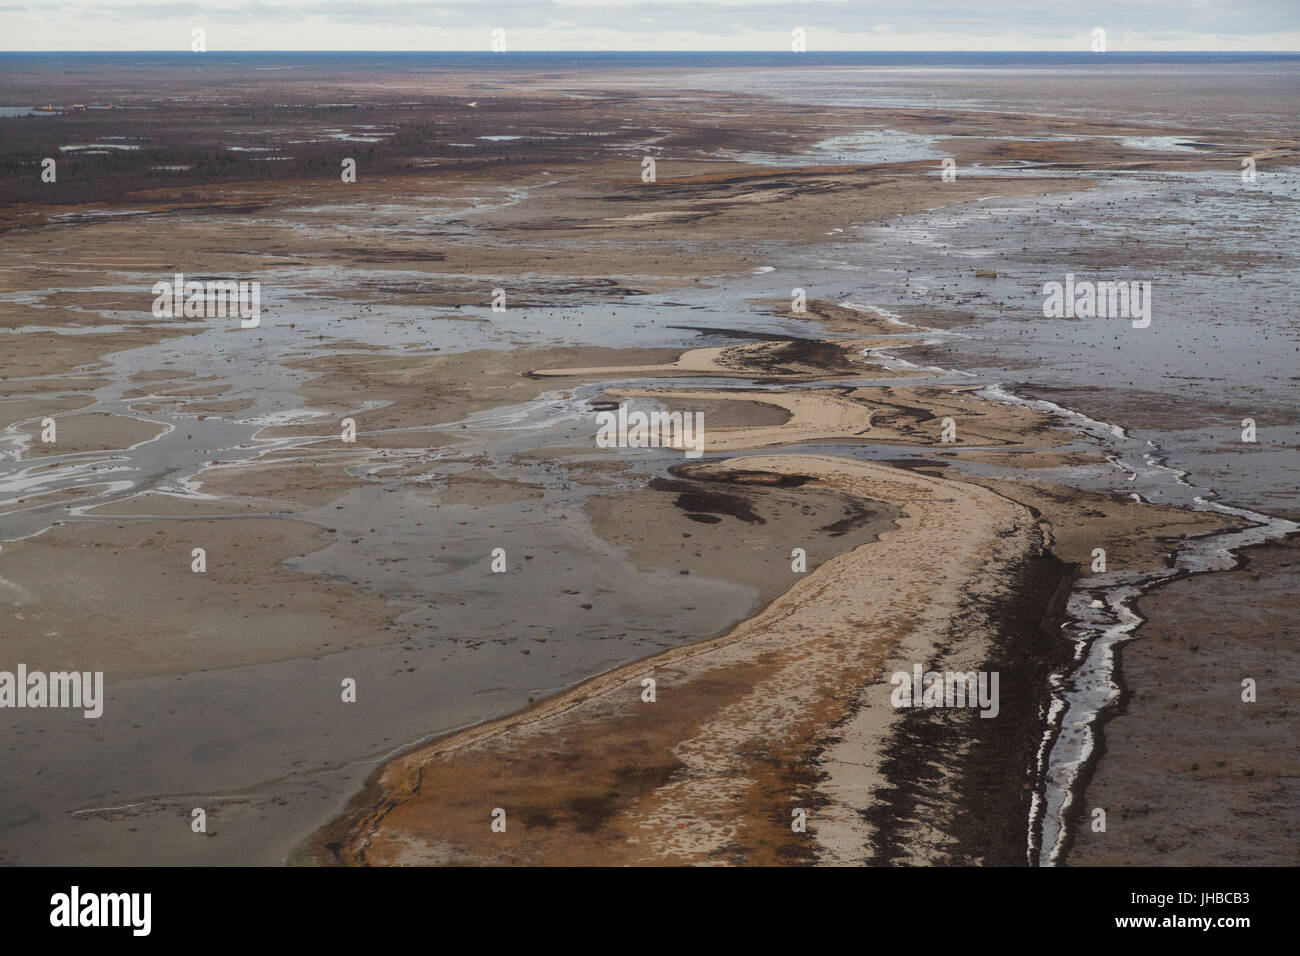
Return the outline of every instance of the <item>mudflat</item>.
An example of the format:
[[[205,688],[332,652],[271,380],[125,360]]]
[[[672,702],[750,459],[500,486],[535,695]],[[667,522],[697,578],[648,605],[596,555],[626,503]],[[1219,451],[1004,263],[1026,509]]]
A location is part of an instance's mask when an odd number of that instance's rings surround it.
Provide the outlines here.
[[[1135,429],[1182,426],[1187,405],[1007,385],[1007,371],[1038,360],[1001,356],[971,331],[1008,313],[993,302],[1006,249],[973,251],[952,288],[919,253],[902,274],[913,306],[881,303],[871,257],[892,230],[941,251],[931,216],[966,224],[1176,178],[1238,173],[1243,155],[1284,167],[1299,155],[1295,138],[1216,123],[1180,135],[1214,148],[1159,149],[1167,128],[1031,112],[817,105],[693,86],[681,72],[513,71],[509,87],[447,69],[358,76],[343,68],[259,82],[221,67],[163,91],[141,84],[104,112],[0,120],[37,151],[111,134],[141,140],[140,155],[68,155],[57,188],[39,193],[4,180],[0,285],[0,612],[4,665],[104,671],[109,695],[97,748],[78,740],[79,726],[26,714],[4,729],[16,782],[0,794],[4,862],[399,864],[977,864],[1285,861],[1280,834],[1296,804],[1280,761],[1290,719],[1275,699],[1245,721],[1213,669],[1236,659],[1222,635],[1238,625],[1263,686],[1284,678],[1294,526],[1255,500],[1222,509]],[[176,276],[257,279],[261,321],[153,315],[153,283]],[[1118,659],[1124,687],[1073,701],[1069,728],[1050,723],[1077,651],[1135,605],[1145,620]],[[703,416],[701,459],[671,440],[648,447],[600,447],[597,413],[620,407]],[[921,670],[998,675],[998,709],[899,707],[893,675]],[[1223,705],[1214,726],[1223,764],[1190,755],[1192,717],[1162,682],[1172,670]],[[1189,850],[1167,777],[1214,792]],[[93,76],[9,76],[10,99],[37,83],[57,100],[87,101]],[[1106,739],[1079,765],[1053,752],[1073,729]],[[858,156],[842,137],[883,131],[884,154]],[[1083,813],[1098,800],[1112,809],[1108,832],[1083,832]],[[904,147],[918,140],[956,161],[957,178]],[[199,841],[185,823],[200,798],[214,825]],[[229,145],[249,108],[268,122]],[[1069,231],[1044,238],[1043,259],[1069,245]],[[159,748],[165,730],[192,746]],[[864,259],[845,258],[847,229]]]

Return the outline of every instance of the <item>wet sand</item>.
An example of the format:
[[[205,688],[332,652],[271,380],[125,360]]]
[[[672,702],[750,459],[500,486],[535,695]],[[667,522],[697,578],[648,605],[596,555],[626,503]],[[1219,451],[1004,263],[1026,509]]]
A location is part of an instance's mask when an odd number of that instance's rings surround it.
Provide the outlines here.
[[[1120,649],[1120,666],[1128,692],[1108,724],[1105,751],[1088,786],[1088,807],[1108,810],[1106,831],[1079,828],[1068,859],[1076,866],[1204,866],[1209,865],[1294,866],[1300,858],[1293,838],[1296,824],[1295,717],[1290,674],[1294,672],[1297,636],[1297,538],[1245,551],[1241,570],[1179,581],[1140,601],[1143,638]],[[1213,605],[1233,623],[1230,629],[1207,625],[1204,608]],[[1242,681],[1252,679],[1258,687],[1255,703],[1244,702]]]
[[[462,161],[408,154],[346,186],[311,177],[137,189],[113,201],[2,206],[6,268],[1,274],[0,434],[10,492],[0,504],[0,582],[7,662],[107,671],[115,709],[91,747],[75,725],[16,725],[7,742],[17,782],[2,797],[6,862],[331,863],[1023,863],[1050,672],[1067,662],[1066,601],[1100,541],[1116,568],[1158,570],[1184,542],[1249,522],[1095,489],[1112,456],[1044,408],[995,399],[982,381],[927,370],[929,333],[970,324],[975,307],[941,299],[898,314],[832,296],[836,275],[791,268],[847,227],[888,225],[914,214],[1093,191],[1075,170],[1236,170],[1237,152],[1170,154],[1123,145],[1116,137],[1158,131],[1083,120],[969,111],[801,109],[736,95],[692,93],[574,103],[526,76],[532,99],[502,98],[489,124],[619,126],[608,145],[553,144],[500,155],[478,148]],[[261,327],[151,318],[149,284],[175,272],[258,276],[267,294]],[[806,145],[869,122],[937,139],[962,164],[1032,164],[1035,175],[938,180],[934,161],[851,162]],[[594,408],[617,401],[705,413],[707,461],[684,463],[680,450],[595,449]],[[891,708],[886,674],[913,664],[1002,674],[1001,719]],[[1116,807],[1154,785],[1140,754],[1109,745],[1092,780]],[[190,839],[187,807],[205,802],[215,810],[209,840]],[[1142,599],[1153,619],[1177,615],[1173,584]],[[1256,155],[1285,160],[1295,145],[1278,137],[1251,138]],[[1294,801],[1280,796],[1251,838],[1272,834]],[[353,711],[338,702],[339,679],[357,676],[364,695]],[[1184,727],[1150,712],[1151,748]],[[652,143],[660,158],[656,183],[640,182],[640,156]],[[35,442],[45,415],[60,423],[56,449]],[[1113,859],[1080,840],[1078,863]],[[807,284],[807,312],[779,296]],[[1126,649],[1126,678],[1153,680]],[[507,551],[507,573],[488,570],[495,547]],[[790,570],[792,548],[807,550],[807,572]],[[189,569],[194,546],[206,548],[207,571]],[[807,832],[790,830],[793,809],[808,810]],[[159,750],[169,733],[190,742],[185,751]],[[656,702],[640,700],[644,677],[657,680]],[[489,829],[494,808],[506,809],[506,833]],[[1268,579],[1286,580],[1288,560],[1277,556]],[[508,311],[491,310],[493,288],[506,290]],[[1016,138],[1029,133],[1075,137],[1051,143]],[[1243,798],[1224,782],[1224,807]]]
[[[944,644],[950,621],[972,591],[992,591],[1008,566],[1026,561],[1039,550],[1039,530],[1028,509],[972,486],[867,463],[791,455],[700,467],[692,472],[770,484],[799,480],[851,490],[865,500],[905,501],[895,529],[810,573],[752,619],[723,637],[618,669],[516,716],[452,736],[391,763],[371,781],[348,815],[314,840],[311,853],[326,851],[341,862],[382,864],[477,863],[539,864],[863,862],[873,857],[873,828],[864,824],[887,780],[878,762],[895,716],[882,675]],[[989,637],[969,622],[964,641],[947,649],[946,662],[965,667],[987,659]],[[913,862],[941,862],[951,850],[921,837],[911,842]],[[811,812],[808,834],[792,833],[787,821],[800,806]],[[495,834],[490,824],[496,807],[506,809],[507,831]],[[656,682],[653,704],[641,695],[647,678]]]

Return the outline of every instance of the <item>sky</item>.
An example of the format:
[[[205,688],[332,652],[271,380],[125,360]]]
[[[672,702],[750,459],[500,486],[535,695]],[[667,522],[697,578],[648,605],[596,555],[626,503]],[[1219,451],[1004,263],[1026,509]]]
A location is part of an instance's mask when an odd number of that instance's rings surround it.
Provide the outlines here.
[[[1300,51],[1300,0],[891,0],[461,0],[19,0],[0,0],[0,50],[191,50],[194,29],[203,29],[207,50],[417,50],[490,51],[494,30],[504,30],[506,51],[581,50],[692,50],[785,51],[791,48],[793,29],[803,29],[809,51],[934,50],[992,51],[1037,50],[1090,52],[1095,28],[1105,29],[1106,51]]]

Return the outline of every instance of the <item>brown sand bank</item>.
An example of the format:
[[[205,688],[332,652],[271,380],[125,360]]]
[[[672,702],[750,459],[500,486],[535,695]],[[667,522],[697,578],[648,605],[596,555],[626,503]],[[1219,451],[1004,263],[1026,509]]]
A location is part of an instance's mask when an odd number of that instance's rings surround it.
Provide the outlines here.
[[[1118,493],[1100,494],[1043,482],[995,480],[976,477],[967,479],[999,491],[1035,509],[1051,527],[1051,550],[1063,559],[1083,565],[1086,573],[1093,561],[1093,549],[1105,549],[1107,570],[1152,572],[1165,569],[1181,539],[1221,532],[1248,526],[1250,522],[1226,514],[1198,511],[1137,501]]]
[[[28,437],[29,443],[23,454],[26,458],[57,454],[120,449],[155,438],[167,431],[166,426],[141,419],[101,412],[91,412],[82,414],[60,415],[55,418],[55,442],[43,444],[41,437],[43,430],[39,421],[35,421],[17,430]]]
[[[532,372],[534,376],[594,379],[640,375],[656,377],[698,376],[719,377],[736,376],[771,381],[808,381],[874,373],[861,353],[866,349],[898,345],[897,341],[883,337],[829,342],[812,340],[763,342],[742,345],[700,348],[687,351],[671,362],[661,364],[575,368],[539,369]],[[886,371],[882,377],[898,374]]]
[[[745,427],[704,428],[705,450],[722,451],[822,440],[869,440],[875,442],[959,447],[963,444],[1019,446],[1055,446],[1065,439],[1049,416],[1031,409],[993,402],[975,395],[972,387],[882,386],[863,388],[833,388],[779,392],[762,390],[608,389],[605,394],[618,398],[653,398],[674,409],[692,411],[696,402],[724,403],[730,400],[784,409],[787,419],[775,427]],[[956,431],[953,442],[943,440],[946,419],[951,419]]]
[[[810,301],[810,337],[706,349],[504,348],[435,354],[420,340],[421,324],[452,319],[490,329],[491,289],[505,288],[511,307],[620,307],[637,293],[700,286],[778,261],[786,244],[816,244],[834,230],[959,203],[1093,188],[1070,173],[1082,167],[1237,170],[1237,152],[1162,154],[1123,147],[1113,136],[1154,132],[1117,124],[950,110],[813,110],[737,96],[607,94],[587,101],[544,89],[481,88],[452,74],[374,79],[361,90],[289,77],[272,102],[248,78],[210,75],[203,82],[240,94],[228,104],[174,102],[151,115],[158,146],[190,133],[216,156],[251,107],[372,97],[347,122],[392,122],[403,134],[367,152],[358,183],[257,163],[218,182],[125,177],[83,201],[0,205],[5,247],[0,328],[51,327],[7,336],[0,394],[45,397],[8,403],[14,422],[83,407],[114,371],[103,357],[201,331],[201,322],[152,320],[150,283],[177,271],[257,277],[268,293],[265,318],[290,344],[267,360],[312,377],[294,392],[321,419],[263,428],[257,437],[304,440],[243,467],[219,461],[196,477],[219,501],[146,494],[91,510],[88,521],[51,530],[0,551],[0,587],[12,608],[11,652],[33,666],[62,667],[69,652],[116,678],[309,657],[397,637],[400,606],[363,587],[285,565],[342,537],[334,526],[276,517],[333,505],[378,474],[426,482],[415,493],[441,505],[499,507],[535,500],[536,487],[491,476],[484,461],[444,459],[464,471],[430,480],[401,451],[457,444],[446,424],[582,382],[630,375],[746,377],[785,385],[859,375],[901,380],[893,389],[622,391],[707,413],[712,452],[805,441],[885,441],[954,449],[966,446],[1032,453],[1049,466],[1065,460],[1049,418],[952,388],[907,388],[908,373],[881,369],[862,350],[906,342],[907,330],[871,313]],[[1223,523],[1011,482],[966,483],[938,467],[906,469],[828,458],[771,456],[689,467],[629,507],[612,495],[592,500],[585,515],[638,566],[698,573],[731,557],[747,565],[729,573],[772,603],[725,635],[618,669],[517,715],[441,739],[381,768],[347,813],[306,849],[304,859],[348,862],[1019,862],[1043,671],[1061,650],[1052,630],[1069,569],[1044,549],[1084,562],[1094,540],[1134,567],[1162,559],[1161,547],[1125,539],[1195,533]],[[1059,165],[1061,176],[937,179],[936,163],[783,165],[820,138],[868,123],[936,134],[959,161]],[[247,341],[231,330],[201,373],[147,363],[124,396],[142,413],[236,414],[251,402],[221,360]],[[1001,719],[892,710],[884,677],[915,662],[1003,673]],[[349,323],[390,305],[412,310],[388,321],[396,347],[359,342]],[[789,554],[771,541],[805,536],[826,545],[788,591]],[[632,519],[726,534],[637,543]],[[848,500],[852,529],[834,542],[813,503]],[[328,302],[323,318],[280,328],[281,300]],[[605,484],[620,465],[563,462],[574,483]],[[575,135],[509,145],[485,140],[505,129],[525,135],[561,123]],[[750,503],[769,524],[753,532],[734,492],[747,484],[768,496]],[[951,326],[970,317],[925,306],[907,317]],[[307,133],[298,117],[267,135],[280,147]],[[640,181],[642,155],[651,144],[661,158],[656,183]],[[461,157],[449,155],[441,123],[476,144]],[[428,97],[413,125],[391,96]],[[1006,138],[1045,132],[1088,138],[1049,143]],[[208,549],[207,574],[189,571],[191,546]],[[338,441],[341,417],[357,419],[356,446]],[[1282,158],[1290,146],[1260,141],[1256,155]],[[656,703],[641,702],[643,676],[658,680]],[[808,833],[790,830],[794,808],[808,810]],[[508,812],[506,833],[489,830],[494,807]],[[955,446],[938,438],[945,417],[957,423]],[[519,87],[557,82],[556,75],[520,76]],[[719,159],[728,153],[765,154],[761,163]],[[579,133],[614,131],[606,144]]]
[[[900,503],[899,527],[811,572],[759,614],[719,639],[670,651],[596,678],[513,717],[452,735],[397,759],[377,772],[343,818],[313,839],[301,858],[352,863],[776,863],[803,860],[860,861],[872,858],[877,827],[864,821],[890,780],[880,759],[898,714],[890,707],[886,673],[946,648],[946,659],[975,666],[990,653],[993,622],[970,606],[971,595],[997,591],[1009,568],[1038,554],[1040,533],[1030,511],[991,491],[880,465],[808,456],[778,456],[694,466],[690,474],[768,483],[819,482],[874,500]],[[909,840],[915,854],[943,859],[953,847]],[[791,812],[809,810],[808,833],[792,832]],[[492,813],[498,807],[507,811],[506,833],[492,832]],[[949,646],[952,619],[965,611],[963,635]],[[655,703],[642,702],[643,679],[657,681]]]

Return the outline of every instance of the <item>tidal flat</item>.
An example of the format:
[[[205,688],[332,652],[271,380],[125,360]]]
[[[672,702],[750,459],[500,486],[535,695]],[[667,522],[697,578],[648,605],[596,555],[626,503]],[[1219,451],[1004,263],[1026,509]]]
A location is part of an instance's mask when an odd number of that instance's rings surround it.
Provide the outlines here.
[[[103,672],[103,716],[39,708],[1,709],[0,862],[11,864],[1024,864],[1295,863],[1294,717],[1279,696],[1293,680],[1299,419],[1294,402],[1300,141],[1293,134],[1300,63],[1269,64],[1275,99],[1235,90],[1212,65],[1117,78],[899,71],[856,78],[833,66],[784,74],[741,65],[529,62],[491,71],[477,60],[286,55],[283,71],[249,73],[247,55],[211,55],[202,71],[172,62],[0,56],[0,103],[110,103],[114,108],[0,119],[0,670]],[[999,712],[894,707],[889,677],[924,669],[1000,674]],[[1070,276],[1151,283],[1149,327],[1118,317],[1044,314],[1044,286]],[[153,314],[154,283],[175,277],[260,283],[260,319]],[[703,416],[701,457],[667,443],[602,448],[597,415],[618,408]],[[1172,794],[1213,794],[1189,825]],[[1212,727],[1182,706],[1184,692],[1212,702]],[[1141,91],[1163,90],[1162,109],[1133,109]],[[58,156],[58,181],[40,183],[41,157]],[[1096,833],[1087,814],[1104,803],[1111,825]],[[1240,700],[1246,677],[1262,689],[1257,704]]]

